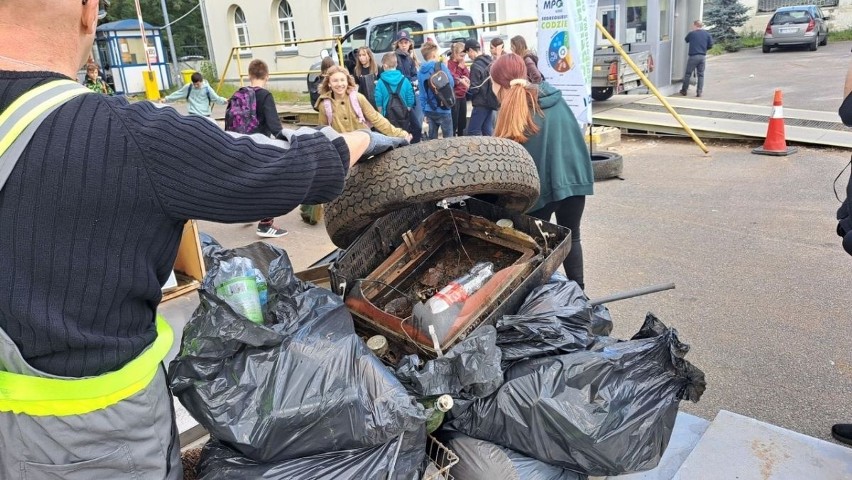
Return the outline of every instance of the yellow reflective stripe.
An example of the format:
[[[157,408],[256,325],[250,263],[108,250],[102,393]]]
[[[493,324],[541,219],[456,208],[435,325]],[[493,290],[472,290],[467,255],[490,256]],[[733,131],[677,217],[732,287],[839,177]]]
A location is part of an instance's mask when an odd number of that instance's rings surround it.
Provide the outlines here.
[[[25,128],[36,118],[46,110],[56,105],[69,99],[84,93],[91,92],[83,86],[69,80],[56,80],[42,85],[27,92],[14,101],[0,116],[0,125],[4,124],[21,106],[35,97],[45,92],[58,86],[71,84],[79,86],[81,89],[69,90],[56,95],[33,108],[17,122],[12,127],[8,133],[0,139],[0,156],[6,151]]]
[[[37,416],[59,416],[83,414],[108,407],[142,390],[150,383],[173,343],[173,330],[159,314],[156,321],[157,329],[157,337],[150,347],[120,369],[95,377],[75,379],[62,379],[37,377],[0,371],[0,411]]]

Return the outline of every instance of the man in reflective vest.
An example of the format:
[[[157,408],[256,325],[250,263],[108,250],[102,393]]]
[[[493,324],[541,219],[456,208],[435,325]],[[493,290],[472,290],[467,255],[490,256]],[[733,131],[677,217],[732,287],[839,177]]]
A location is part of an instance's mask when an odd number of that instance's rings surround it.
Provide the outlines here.
[[[207,119],[181,116],[174,109],[143,102],[131,104],[124,98],[92,94],[72,80],[87,58],[106,2],[95,0],[0,1],[0,326],[0,479],[34,478],[91,479],[181,479],[178,437],[162,361],[175,338],[167,323],[155,315],[162,287],[172,268],[185,222],[190,219],[224,222],[248,222],[285,213],[303,203],[319,204],[332,200],[341,190],[349,166],[374,149],[376,137],[361,131],[340,136],[329,129],[286,131],[276,140],[227,134]],[[143,91],[142,79],[127,78],[120,91]]]

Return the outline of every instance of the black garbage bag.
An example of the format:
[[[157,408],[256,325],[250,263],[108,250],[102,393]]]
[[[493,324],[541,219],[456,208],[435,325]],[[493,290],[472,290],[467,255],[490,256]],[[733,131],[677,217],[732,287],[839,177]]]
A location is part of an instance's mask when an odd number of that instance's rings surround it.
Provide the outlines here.
[[[424,429],[412,432],[407,432],[385,444],[374,447],[323,453],[301,458],[271,463],[258,462],[242,457],[239,453],[212,439],[203,448],[198,468],[199,480],[224,480],[247,479],[282,480],[354,480],[375,479],[398,480],[420,480],[421,474],[425,467],[427,438]]]
[[[374,447],[387,443],[404,432],[422,428],[428,412],[410,396],[392,373],[370,351],[354,331],[352,319],[339,296],[297,279],[285,252],[264,243],[246,247],[256,253],[254,265],[266,273],[268,284],[268,302],[264,313],[265,325],[256,324],[236,313],[228,304],[216,297],[210,280],[216,273],[216,259],[232,256],[234,251],[218,250],[200,291],[201,303],[184,329],[180,355],[170,364],[169,377],[173,391],[192,416],[218,440],[250,459],[262,462],[280,461],[333,451]],[[262,260],[272,253],[277,255],[266,270]]]
[[[496,443],[550,464],[593,476],[617,475],[650,469],[657,465],[669,441],[680,400],[698,401],[705,388],[703,373],[683,359],[689,347],[680,342],[676,330],[667,328],[650,313],[636,339],[610,344],[600,349],[521,361],[506,371],[504,384],[494,395],[476,402],[452,421],[449,426],[470,436]]]
[[[587,298],[578,284],[560,275],[554,275],[548,283],[533,290],[527,297],[516,315],[506,315],[497,321],[497,344],[502,351],[504,369],[508,368],[518,360],[569,353],[576,351],[589,349],[595,343],[598,336],[606,336],[611,332],[613,325],[608,309],[602,305],[589,307]]]
[[[462,341],[455,345],[442,357],[430,360],[421,366],[422,360],[416,355],[409,355],[402,358],[397,367],[395,374],[409,392],[418,397],[424,397],[448,394],[455,398],[472,399],[485,397],[497,390],[504,380],[501,365],[501,351],[495,344],[497,333],[492,325],[484,325],[477,328]]]
[[[438,438],[444,445],[458,456],[459,462],[451,468],[454,478],[466,480],[587,480],[587,476],[528,457],[515,451],[486,441],[473,438],[452,430],[443,430],[438,433]]]

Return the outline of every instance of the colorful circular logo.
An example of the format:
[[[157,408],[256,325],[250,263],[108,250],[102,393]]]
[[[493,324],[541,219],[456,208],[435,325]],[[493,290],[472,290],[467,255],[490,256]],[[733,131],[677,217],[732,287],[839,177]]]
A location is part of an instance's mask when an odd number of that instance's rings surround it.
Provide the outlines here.
[[[554,34],[550,42],[548,50],[548,60],[550,65],[556,72],[563,73],[569,71],[573,66],[573,62],[571,54],[569,36],[568,32],[562,31]]]

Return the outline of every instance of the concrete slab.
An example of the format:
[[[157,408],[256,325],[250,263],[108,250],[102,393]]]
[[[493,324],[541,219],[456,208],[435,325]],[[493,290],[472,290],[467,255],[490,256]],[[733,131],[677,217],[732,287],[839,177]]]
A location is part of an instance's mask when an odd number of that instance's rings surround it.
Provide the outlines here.
[[[838,480],[852,478],[852,449],[820,440],[727,411],[721,410],[673,479],[678,480],[726,479],[755,480],[800,480],[805,479]]]
[[[669,444],[658,466],[650,471],[607,477],[607,480],[671,480],[693,450],[711,423],[699,417],[679,411]]]

